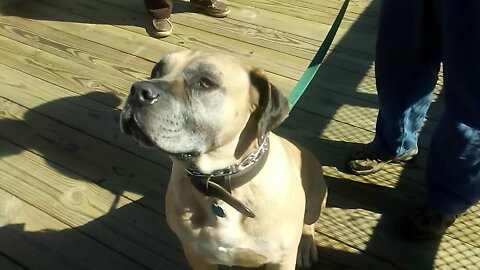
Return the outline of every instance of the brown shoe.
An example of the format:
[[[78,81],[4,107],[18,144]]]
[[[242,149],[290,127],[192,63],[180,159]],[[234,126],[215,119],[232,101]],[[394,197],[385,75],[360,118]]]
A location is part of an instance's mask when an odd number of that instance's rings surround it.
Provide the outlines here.
[[[411,160],[418,152],[418,148],[410,150],[403,155],[399,157],[395,157],[388,159],[382,159],[378,157],[371,153],[368,146],[364,147],[366,148],[361,149],[353,154],[347,164],[349,168],[354,174],[361,175],[367,175],[372,174],[381,170],[386,164],[394,162],[403,162]]]
[[[215,17],[220,17],[218,18],[226,17],[230,12],[230,8],[224,3],[218,0],[212,3],[211,1],[207,0],[191,0],[190,2],[194,5],[200,8],[205,11],[208,15]]]
[[[438,238],[442,236],[446,231],[455,221],[459,215],[448,214],[444,214],[437,212],[431,208],[427,205],[423,205],[418,207],[412,211],[406,217],[402,225],[401,229],[401,233],[404,238],[411,241],[426,240],[434,238]]]
[[[168,17],[164,19],[153,19],[153,25],[156,30],[155,35],[158,37],[166,37],[170,35],[172,33],[173,29],[173,25]]]

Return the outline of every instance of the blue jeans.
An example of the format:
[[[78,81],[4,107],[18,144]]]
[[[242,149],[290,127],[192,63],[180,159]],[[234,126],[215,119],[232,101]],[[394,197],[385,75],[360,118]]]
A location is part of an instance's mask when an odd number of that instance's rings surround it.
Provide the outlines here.
[[[450,214],[462,213],[479,200],[480,196],[480,0],[383,0],[380,18],[376,56],[376,81],[380,105],[377,121],[375,138],[372,144],[372,151],[384,158],[398,157],[417,147],[417,136],[432,100],[432,93],[437,80],[441,62],[443,63],[444,85],[443,94],[445,98],[446,107],[432,138],[426,169],[426,177],[430,206],[443,213]]]

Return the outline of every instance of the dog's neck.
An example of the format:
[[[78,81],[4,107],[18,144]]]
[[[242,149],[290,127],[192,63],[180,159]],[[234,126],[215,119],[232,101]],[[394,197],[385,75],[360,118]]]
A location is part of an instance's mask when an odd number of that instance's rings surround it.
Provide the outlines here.
[[[239,164],[250,155],[260,149],[260,144],[256,139],[252,139],[248,145],[242,146],[242,151],[238,153],[239,144],[241,140],[238,138],[236,138],[218,148],[211,150],[207,153],[201,155],[193,160],[189,166],[194,167],[200,172],[204,174],[211,174],[215,171],[222,170],[231,166],[235,164]]]
[[[192,183],[198,191],[207,196],[216,198],[224,201],[241,213],[246,216],[253,218],[255,215],[250,209],[237,199],[231,195],[231,191],[249,182],[263,167],[267,159],[269,147],[269,141],[268,136],[265,136],[264,141],[259,145],[255,151],[251,152],[248,156],[244,157],[241,161],[219,170],[216,170],[207,174],[201,172],[195,167],[190,167],[186,169]]]
[[[257,163],[264,155],[268,151],[269,147],[269,141],[268,136],[265,136],[263,142],[248,153],[242,156],[241,160],[223,167],[223,168],[210,171],[206,173],[196,167],[198,166],[193,165],[185,169],[191,174],[189,175],[194,175],[206,177],[232,176],[242,173],[249,170],[253,167],[257,165]]]

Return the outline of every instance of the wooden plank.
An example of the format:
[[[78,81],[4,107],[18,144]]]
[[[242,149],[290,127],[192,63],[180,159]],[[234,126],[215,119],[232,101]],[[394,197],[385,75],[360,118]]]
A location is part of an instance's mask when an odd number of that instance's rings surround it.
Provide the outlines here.
[[[316,229],[321,232],[331,236],[341,242],[348,243],[365,252],[376,257],[380,257],[404,269],[431,269],[436,266],[439,269],[475,269],[480,260],[480,248],[474,246],[469,243],[462,242],[448,235],[444,236],[441,241],[408,242],[400,238],[395,230],[395,220],[399,219],[392,216],[396,213],[382,213],[383,217],[378,213],[372,212],[367,210],[334,208],[326,208],[324,214],[324,218],[317,224]]]
[[[49,38],[56,40],[73,40],[80,46],[89,48],[95,43],[124,52],[148,61],[153,62],[158,61],[160,56],[169,52],[181,49],[185,47],[177,44],[163,42],[156,39],[150,38],[144,33],[136,33],[103,23],[94,24],[91,18],[79,15],[71,12],[73,10],[63,10],[56,6],[55,3],[51,3],[53,6],[31,0],[24,0],[8,10],[8,13],[17,17],[3,18],[11,20],[4,22],[17,23],[15,24],[25,25],[24,28],[37,28],[42,29],[42,26],[48,29],[56,29],[59,31],[53,31]],[[38,32],[46,35],[51,33],[49,32]],[[118,60],[117,56],[114,57]],[[60,35],[55,34],[60,33]]]
[[[367,128],[358,127],[349,123],[329,118],[326,116],[321,115],[298,109],[294,109],[291,113],[289,117],[282,126],[289,130],[296,132],[301,136],[314,140],[322,139],[340,142],[350,143],[358,145],[362,144],[366,144],[373,140],[374,134],[374,126]],[[430,135],[427,133],[421,133],[419,140],[419,145],[421,149],[426,150],[429,146]],[[351,110],[355,111],[356,107]]]
[[[311,21],[273,12],[266,10],[260,10],[255,7],[233,3],[231,5],[232,12],[228,17],[236,20],[250,22],[256,25],[283,32],[294,34],[316,40],[323,40],[330,27],[331,24],[325,24]],[[375,39],[371,39],[375,35],[358,32],[350,32],[351,28],[347,29],[341,28],[338,32],[334,40],[333,44],[337,44],[341,40],[348,34],[352,44],[343,44],[343,46],[352,50],[364,52],[373,53],[374,43],[370,43]]]
[[[80,115],[78,110],[74,109],[79,109],[74,107],[72,111],[72,106],[68,106],[69,102],[64,100],[64,102],[60,101],[56,103],[51,104],[51,105],[50,109],[53,111],[49,111],[48,106],[47,107],[47,108],[39,106],[38,111],[42,112],[43,113],[50,113],[54,117],[60,115],[64,116],[68,116],[69,120],[74,123],[79,121],[80,120],[81,122],[81,117],[79,118]],[[99,110],[99,109],[98,105],[101,105],[97,103],[97,107],[94,106],[95,104],[87,98],[84,98],[86,102],[79,100],[75,101],[83,105],[83,106],[78,107],[83,109],[86,117],[92,119],[95,123],[95,120],[101,119],[105,120],[105,115],[100,114],[105,111]],[[57,141],[59,141],[59,148],[67,148],[63,150],[68,152],[74,150],[73,152],[76,152],[82,148],[78,146],[75,141],[73,141],[62,139],[62,136],[55,136],[55,134],[53,134],[49,137],[50,136],[44,136],[43,132],[44,131],[40,132],[43,137],[43,139],[50,143]],[[114,175],[112,176],[117,175],[119,174],[124,176],[128,179],[130,175],[129,175],[128,171],[123,170],[121,167],[112,165],[107,171],[109,171]],[[99,130],[100,132],[103,132],[101,130],[106,128],[110,126],[109,125],[98,123],[99,125],[92,128],[91,127],[92,130],[97,129],[97,134]],[[54,91],[49,92],[51,93],[58,96],[59,92],[54,90],[59,87],[51,87],[54,85],[51,85],[48,87]],[[106,177],[95,178],[91,180],[100,181],[104,181],[109,178],[107,173],[107,177]],[[103,134],[111,134],[107,136],[118,136],[114,134],[116,133],[110,133],[108,130],[107,132]],[[33,100],[38,100],[41,105],[42,100],[35,99],[34,94],[33,96]],[[62,166],[60,166],[60,171],[65,172],[65,168],[62,168]],[[44,143],[45,147],[42,148],[44,149],[48,148],[48,143],[46,144]],[[24,99],[21,97],[16,96],[20,99],[27,100],[29,99],[29,98]],[[83,124],[87,123],[88,126],[92,121],[88,122],[89,120]],[[75,158],[76,157],[72,157],[67,159],[67,160],[71,160]],[[30,98],[31,101],[32,99],[32,93],[29,94]],[[92,163],[92,161],[86,161],[88,162],[82,161],[85,163]],[[88,170],[84,170],[86,171],[82,171],[83,173],[88,172],[90,171]],[[165,242],[170,243],[171,243],[171,239]],[[59,157],[65,157],[65,155],[59,155]],[[161,228],[157,223],[157,229]],[[100,106],[101,108],[105,108],[107,106]],[[107,117],[107,121],[112,119]],[[165,237],[163,236],[158,238],[161,239]],[[145,242],[148,243],[152,241],[150,240]],[[56,156],[55,152],[52,156]],[[108,180],[106,183],[107,187],[108,185]],[[159,245],[157,249],[161,247],[161,245]],[[39,94],[45,94],[45,92],[41,93]],[[73,163],[75,164],[79,164],[78,161],[77,163]],[[111,108],[108,107],[111,112]],[[65,121],[65,119],[61,119],[61,120]],[[118,129],[118,126],[116,126],[116,129]],[[30,132],[26,132],[27,135]],[[128,160],[128,158],[127,158],[123,160]],[[105,169],[99,171],[105,171]],[[78,169],[82,169],[82,167],[81,167]],[[156,170],[151,170],[152,172]],[[137,219],[139,219],[140,220],[141,219],[137,217]],[[75,103],[70,103],[70,104],[74,104]],[[84,169],[86,167],[84,166],[83,166]],[[86,155],[89,153],[85,153]],[[159,196],[155,196],[153,197],[157,197]],[[118,130],[117,133],[115,134],[118,134]],[[28,89],[28,87],[25,88]],[[102,176],[101,173],[100,176]],[[141,250],[138,251],[141,252]],[[28,81],[27,84],[28,86]],[[80,164],[82,163],[81,161]],[[112,177],[111,175],[110,178]]]
[[[376,118],[378,112],[377,105],[358,99],[353,98],[349,96],[340,94],[322,89],[316,89],[315,93],[309,93],[308,89],[298,103],[298,107],[306,111],[331,119],[373,132],[375,128]],[[432,111],[427,118],[427,123],[423,128],[421,133],[425,140],[430,140],[429,136],[434,132],[436,121],[440,116],[440,110],[437,110],[435,102],[432,106]],[[321,126],[317,128],[321,131]]]
[[[360,76],[355,73],[342,71],[334,68],[329,67],[327,68],[321,68],[310,84],[306,94],[314,94],[318,91],[317,88],[324,88],[330,91],[336,92],[362,100],[370,102],[374,104],[378,104],[376,85],[374,78],[366,76]],[[439,100],[442,95],[441,90],[443,86],[442,81],[438,81],[437,85],[434,87],[433,100],[435,101]]]
[[[176,28],[176,33],[182,33],[181,37],[184,45],[191,49],[229,52],[238,56],[244,59],[248,59],[255,65],[265,68],[273,73],[285,76],[285,77],[295,79],[299,77],[310,61],[298,58],[293,56],[235,40],[207,32],[200,32],[177,23]],[[139,13],[134,12],[101,2],[94,0],[73,0],[66,2],[55,2],[55,6],[65,10],[71,10],[75,13],[92,19],[92,22],[101,23],[107,21],[118,20],[118,13],[129,18],[138,17]],[[138,32],[144,33],[145,31],[135,26],[128,26],[122,25],[118,27]],[[135,19],[135,23],[144,21],[143,25],[148,25],[152,22],[147,17],[143,16]],[[50,0],[38,0],[40,1],[51,4]],[[109,10],[108,14],[104,10]],[[142,14],[145,13],[143,8]]]
[[[0,252],[7,254],[27,268],[32,269],[114,269],[145,269],[140,265],[131,261],[101,244],[39,210],[33,206],[12,195],[0,188],[0,216],[2,220],[0,227]],[[24,268],[12,263],[8,264],[0,258],[0,269],[11,270]]]
[[[119,107],[121,100],[111,93],[91,92],[81,96],[68,90],[18,71],[9,67],[0,64],[0,70],[6,71],[0,74],[0,84],[2,84],[2,90],[0,97],[14,101],[21,105],[93,136],[102,140],[107,141],[124,149],[132,153],[140,154],[145,157],[155,162],[160,162],[169,166],[170,162],[166,157],[150,149],[139,148],[131,139],[121,134],[118,124],[119,111],[111,106],[104,105],[102,103],[113,104]],[[95,102],[95,100],[104,101],[101,103]]]
[[[400,265],[402,269],[433,269],[432,265],[437,269],[473,269],[478,262],[479,242],[478,231],[478,207],[473,207],[469,213],[458,220],[447,232],[438,248],[436,241],[416,242],[410,242],[403,240],[398,231],[400,223],[410,207],[415,204],[412,200],[418,200],[418,194],[408,194],[400,187],[388,189],[376,187],[372,185],[362,185],[348,180],[338,179],[328,179],[330,193],[325,216],[320,221],[317,225],[317,230],[341,242],[350,244],[354,247],[376,257],[383,258],[391,263]],[[466,250],[472,247],[476,247],[471,252]],[[398,193],[404,193],[403,198]],[[345,220],[350,220],[346,224]],[[459,258],[457,262],[454,258]]]
[[[376,17],[379,11],[380,1],[371,0],[361,1],[353,0],[355,1],[350,1],[349,5],[348,12],[356,14],[362,14],[363,16],[367,16]],[[298,5],[312,9],[317,10],[317,9],[322,10],[324,7],[335,8],[342,4],[343,1],[331,0],[333,1],[327,0],[318,1],[312,0],[298,0]]]
[[[344,243],[349,243],[356,248],[374,256],[384,258],[391,262],[409,269],[419,266],[423,269],[434,264],[437,269],[469,269],[478,264],[480,248],[480,243],[478,218],[480,211],[480,205],[473,206],[466,214],[461,217],[448,229],[439,246],[438,241],[410,242],[403,240],[398,231],[402,220],[411,208],[418,203],[418,199],[426,197],[416,192],[410,193],[403,184],[395,187],[387,188],[371,185],[366,185],[353,182],[346,179],[327,177],[327,182],[330,190],[330,194],[326,212],[328,217],[321,219],[317,226],[318,231]],[[344,224],[345,228],[339,228],[338,224]],[[345,233],[346,228],[352,231]],[[344,220],[350,220],[346,224]],[[466,251],[473,247],[472,251]],[[454,258],[458,258],[458,263]]]
[[[225,29],[232,29],[227,36],[232,37],[232,34],[239,32],[237,27],[227,26],[230,24],[237,25],[241,24],[250,25],[250,28],[256,33],[260,33],[264,30],[268,33],[272,33],[264,38],[268,39],[272,38],[271,35],[279,36],[286,34],[280,31],[274,31],[249,23],[252,20],[247,20],[244,22],[232,19],[217,20],[206,16],[195,14],[174,14],[178,15],[181,23],[187,26],[192,26],[190,22],[193,18],[196,22],[194,27],[203,27],[206,29],[212,31],[218,24],[218,30]],[[38,10],[34,2],[25,2],[24,0],[23,5],[20,5],[21,9],[9,8],[8,14],[23,16],[38,19],[47,18],[51,20],[55,18],[62,21],[85,22],[89,22],[87,18],[82,19],[71,12],[69,17],[63,16],[63,19],[60,19],[57,14],[48,15],[43,13],[42,9]],[[138,3],[129,1],[116,1],[114,2],[109,2],[115,5],[120,5],[129,9],[137,11],[137,15],[141,14],[145,15],[145,11],[142,3]],[[131,25],[146,26],[150,24],[149,20],[145,21],[146,25],[137,21],[138,17],[133,21],[123,21],[123,24],[133,23]],[[291,34],[286,37],[279,40],[280,42],[288,40],[295,40],[295,35]],[[316,41],[314,45],[304,44],[310,47],[311,53],[315,52],[318,45]],[[295,50],[290,50],[290,52],[294,53],[298,50],[305,50],[304,46],[295,46]],[[276,43],[271,41],[265,44],[270,48],[275,47]],[[245,40],[245,38],[249,39],[251,35],[247,33],[241,39]],[[26,10],[32,9],[32,4],[37,12],[31,12]],[[203,26],[202,19],[206,20],[205,26]],[[217,34],[223,34],[218,31],[213,31]],[[262,40],[261,36],[256,38],[258,40]],[[289,43],[290,47],[296,44]],[[90,28],[95,27],[90,24]],[[324,38],[320,34],[319,37]],[[55,9],[52,6],[51,9]]]
[[[123,99],[127,97],[128,91],[134,80],[127,80],[106,74],[99,75],[97,70],[77,63],[32,47],[16,41],[0,36],[0,41],[2,48],[0,55],[3,64],[7,65],[12,68],[23,70],[28,73],[38,78],[55,84],[71,90],[81,95],[89,93],[93,91],[101,91],[107,93],[111,93]],[[98,101],[114,107],[118,106],[118,100],[105,98]]]
[[[320,14],[317,15],[324,18],[314,18],[316,12],[307,11],[308,7],[304,8],[305,5],[299,5],[299,12],[295,12],[295,7],[287,1],[281,1],[275,2],[276,6],[262,0],[249,2],[247,1],[241,0],[229,2],[233,12],[229,17],[239,20],[245,20],[247,15],[252,19],[255,20],[255,24],[262,26],[267,26],[272,29],[281,30],[316,39],[315,34],[318,29],[328,29],[331,24],[338,13],[338,10],[343,2],[338,2],[327,8],[316,9]],[[349,18],[351,14],[347,13],[348,15],[346,21],[341,30],[349,29],[351,24],[349,24],[355,20]],[[285,24],[273,24],[274,21],[285,21],[286,18],[289,18],[289,27]],[[255,14],[244,14],[248,11],[255,12],[257,16],[252,16]],[[305,25],[305,28],[300,27],[295,29],[294,27],[303,25]],[[352,18],[356,15],[352,14]],[[262,14],[264,18],[260,18]],[[303,31],[297,31],[301,29]]]
[[[480,214],[480,204],[477,203],[467,210],[465,214],[459,217],[453,225],[449,229],[447,232],[450,235],[463,242],[468,243],[480,249],[480,224],[479,220]],[[454,249],[454,247],[451,248]]]
[[[337,63],[341,62],[343,64],[340,66],[348,68],[354,66],[352,63],[360,63],[364,60],[357,60],[353,59],[350,61],[345,62],[344,58],[347,57],[345,53],[336,52],[332,54],[327,58],[326,65],[328,65],[330,61],[332,63]],[[86,29],[80,30],[82,29],[76,29],[70,30],[70,32],[77,33],[86,33],[83,38],[87,38],[92,35],[93,29],[98,28],[97,26],[93,27],[91,26],[82,26]],[[138,41],[135,43],[122,42],[118,41],[120,42],[115,42],[115,44],[125,44],[123,43],[132,44],[129,46],[135,50],[130,50],[130,53],[134,53],[137,51],[143,51],[152,52],[157,50],[149,49],[145,50],[144,47],[138,48]],[[108,36],[107,33],[116,33],[110,30],[106,31],[95,36],[92,40],[95,38],[103,37],[103,39]],[[335,74],[334,72],[333,75],[336,78],[340,78],[337,80],[341,80],[345,81],[345,74],[340,73]],[[36,12],[43,10],[35,6],[35,3],[26,7],[31,9],[35,8]],[[358,70],[366,70],[370,73],[368,66],[363,66]],[[294,83],[290,83],[287,87],[281,87],[283,88],[290,89],[293,84]],[[66,14],[61,17],[71,17],[75,15],[70,14]],[[363,65],[370,65],[372,61],[366,61]],[[151,60],[154,61],[160,57],[150,57]],[[146,39],[151,42],[156,42],[157,46],[158,42],[150,39]],[[54,12],[53,16],[58,16],[59,12]],[[207,18],[209,17],[199,15],[200,18]],[[73,27],[77,27],[80,24],[73,24]],[[55,25],[64,25],[66,24],[61,24],[49,23]],[[206,24],[210,27],[212,27],[210,22]],[[333,76],[331,71],[328,77]],[[135,45],[133,44],[137,44],[137,47],[131,47]],[[72,20],[76,20],[75,16]],[[361,74],[362,77],[366,74]],[[62,18],[56,18],[60,20]],[[356,82],[356,79],[352,80]],[[357,68],[352,69],[356,70]],[[129,39],[126,40],[129,41]],[[292,49],[289,50],[292,51]],[[143,57],[145,56],[140,56]]]
[[[37,154],[45,158],[54,167],[66,174],[75,173],[115,193],[126,197],[132,200],[138,200],[145,196],[141,203],[160,214],[164,214],[164,205],[162,200],[155,200],[154,198],[164,196],[170,168],[166,168],[162,165],[148,161],[137,155],[143,150],[136,146],[130,146],[134,150],[138,148],[138,153],[130,153],[80,132],[76,129],[65,126],[56,121],[9,101],[0,98],[0,111],[4,113],[0,117],[0,136],[19,146]],[[153,154],[159,157],[156,161],[164,160],[168,167],[169,159],[157,151]],[[92,125],[100,127],[102,122]],[[82,121],[81,115],[77,121]],[[118,132],[116,129],[110,132]]]
[[[252,24],[249,20],[244,21],[233,19],[229,17],[221,19],[214,18],[198,13],[198,9],[196,9],[187,3],[178,1],[174,5],[180,5],[179,9],[186,9],[187,12],[182,12],[174,13],[175,25],[179,24],[187,27],[207,32],[252,44],[260,45],[260,46],[308,59],[312,59],[312,55],[317,49],[321,42],[302,37],[294,34],[263,27],[256,24]],[[149,27],[151,23],[141,3],[140,4],[129,1],[101,1],[114,5],[120,6],[127,10],[135,12],[136,21],[138,25],[145,27]],[[174,44],[183,43],[179,38],[175,37],[177,34],[181,36],[180,30],[175,28],[173,38],[163,39],[160,41],[170,42]],[[141,24],[138,24],[138,20],[141,20]],[[197,37],[202,38],[200,33]]]
[[[405,166],[401,164],[389,164],[381,171],[373,175],[365,176],[360,176],[352,175],[346,167],[346,162],[348,158],[353,152],[359,148],[359,144],[347,143],[340,141],[333,141],[326,139],[321,139],[314,137],[305,136],[300,130],[286,130],[290,127],[286,127],[281,130],[280,134],[301,144],[315,154],[324,166],[323,167],[325,175],[340,179],[346,179],[358,182],[379,185],[387,187],[397,187],[401,182],[401,188],[407,193],[424,195],[424,167],[416,162],[416,161]],[[417,196],[417,200],[423,197]]]
[[[60,24],[53,22],[46,21],[41,23],[43,23],[53,27],[57,27],[59,30],[66,31],[74,35],[81,35],[81,37],[97,42],[105,41],[104,45],[111,44],[112,34],[119,32],[108,28],[105,29],[101,28],[106,26],[99,25],[95,26],[78,24]],[[115,49],[123,50],[128,53],[137,55],[142,58],[146,58],[152,61],[156,61],[161,55],[156,53],[160,44],[165,44],[152,39],[145,39],[141,41],[139,46],[138,37],[134,42],[132,37],[125,39],[117,35],[118,41],[113,44],[120,44]],[[346,58],[348,54],[336,51],[327,57],[326,65],[339,63],[348,70],[363,72],[368,71],[372,60],[352,59],[346,62]],[[45,9],[53,14],[44,16],[51,16],[61,20],[66,17],[73,17],[72,20],[79,20],[75,15],[64,13],[62,16],[62,10],[53,12],[52,13],[51,9],[40,6],[34,2],[21,10],[25,13],[29,9],[33,9],[38,13]],[[330,73],[326,77],[330,79],[330,77],[338,78],[337,81],[345,81],[345,77],[350,74],[342,74],[341,69]],[[283,80],[280,85],[287,91],[292,88],[294,82],[287,82],[283,87]],[[206,23],[207,27],[212,27],[211,23]],[[361,66],[352,65],[352,63],[359,63]],[[296,48],[287,48],[292,52]],[[278,78],[272,78],[275,82],[279,80]],[[208,17],[199,15],[200,18],[208,18]],[[125,31],[130,37],[132,33]],[[317,44],[313,49],[315,52]],[[248,59],[249,63],[253,59]],[[366,76],[361,73],[360,76]],[[35,27],[33,25],[29,27]]]
[[[173,235],[167,228],[165,218],[123,197],[114,195],[109,191],[94,184],[89,180],[74,174],[66,174],[53,168],[42,158],[28,151],[21,152],[21,149],[0,138],[3,150],[20,154],[3,157],[0,163],[0,188],[8,192],[69,226],[76,229],[146,268],[153,269],[185,269],[185,264],[183,256]]]
[[[207,44],[212,41],[222,36],[230,38],[237,36],[239,41],[253,44],[257,44],[275,51],[279,49],[284,53],[290,54],[302,51],[306,44],[303,41],[296,45],[296,37],[292,36],[287,36],[283,37],[281,32],[272,34],[272,30],[261,28],[255,25],[250,24],[250,28],[260,36],[251,37],[253,36],[244,34],[245,30],[238,30],[239,27],[243,28],[238,20],[227,21],[211,18],[200,14],[180,13],[178,19],[180,24],[188,26],[181,29],[176,28],[173,36],[163,40],[176,44],[182,44],[194,49],[194,47],[190,46],[182,40],[171,40],[178,35],[180,36],[187,35],[191,36],[195,34],[195,39],[206,37],[205,34],[197,35],[198,30],[209,32],[213,30],[215,35],[207,35],[209,39],[201,42]],[[136,5],[130,1],[115,1],[114,5],[120,4],[126,8],[135,8],[136,12],[131,12],[122,16],[129,18],[135,16],[135,21],[132,21],[132,25],[139,25],[148,26],[151,22],[145,16],[144,7]],[[249,52],[254,52],[253,60],[264,56],[259,55],[262,51],[252,49],[248,52],[239,51],[244,45],[229,50],[243,57],[248,57],[252,62],[252,54]],[[75,14],[61,15],[56,12],[50,15],[45,14],[46,17],[51,19],[64,20],[66,16],[71,20],[79,20]],[[319,42],[315,42],[309,46],[309,52],[303,57],[309,61],[319,46]],[[88,17],[93,17],[91,10],[81,11],[81,7],[69,6],[63,8],[71,10],[74,9],[74,11]],[[136,27],[129,27],[128,29],[144,35],[144,30],[141,30]],[[194,25],[197,29],[193,34],[190,29],[192,19],[196,22]],[[92,18],[101,21],[109,20],[99,15]],[[114,14],[121,14],[127,12],[125,9],[118,9]],[[29,15],[22,9],[24,16]],[[262,31],[269,35],[263,36]],[[291,66],[291,61],[285,58]],[[211,48],[219,46],[212,45]],[[114,16],[111,20],[116,20]],[[28,6],[25,8],[34,8]],[[107,8],[101,6],[98,8]],[[306,42],[312,43],[310,40]],[[184,30],[188,32],[183,33]]]
[[[258,9],[262,9],[289,16],[299,18],[310,21],[317,22],[328,25],[332,24],[340,9],[342,2],[334,3],[336,4],[329,7],[322,6],[322,0],[316,5],[312,5],[304,2],[297,3],[297,1],[293,2],[287,1],[255,0],[254,1],[242,0],[235,0],[229,2],[252,6]],[[357,13],[349,13],[350,7],[345,14],[344,18],[340,27],[341,28],[350,29],[354,23],[355,25],[356,31],[370,33],[372,29],[376,28],[377,20],[376,18],[369,16],[362,16],[365,9],[360,11],[357,7]]]
[[[4,28],[3,35],[14,40],[30,45],[34,47],[59,56],[99,70],[99,67],[90,63],[86,63],[81,59],[75,59],[68,51],[73,50],[67,46],[82,47],[84,57],[91,59],[97,59],[103,63],[111,62],[113,67],[117,66],[120,58],[120,63],[130,67],[136,71],[136,76],[122,76],[115,72],[108,72],[111,70],[102,70],[102,74],[107,74],[127,80],[138,79],[144,79],[149,75],[154,63],[160,59],[165,53],[182,49],[184,47],[174,46],[168,46],[164,49],[166,43],[159,43],[159,41],[125,30],[110,26],[98,25],[95,26],[83,24],[61,24],[44,21],[40,24],[36,22],[19,18],[10,18],[0,17],[0,22],[4,22]],[[296,81],[269,72],[269,76],[276,84],[284,86],[282,89],[290,90]],[[28,29],[34,28],[39,29],[36,33],[28,32],[28,39],[21,35],[14,35],[9,33],[12,28],[8,25],[15,25],[16,28]],[[24,9],[24,11],[28,8],[34,9],[39,14],[43,9],[51,12],[52,8],[33,2]],[[68,52],[58,52],[58,46],[50,46],[52,42],[43,42],[46,40],[60,40]],[[114,55],[115,61],[110,57],[103,58],[97,51],[103,51],[108,50],[107,55]],[[62,14],[70,17],[74,16],[60,10],[53,9],[53,14]],[[36,39],[36,43],[29,42],[29,38]],[[84,41],[89,39],[89,43]],[[98,45],[100,42],[103,46]],[[68,33],[72,35],[64,35]],[[22,32],[17,29],[17,32]]]
[[[301,36],[305,31],[304,22],[297,24],[300,28],[295,31],[289,32],[284,30],[288,25],[296,23],[296,18],[288,16],[282,19],[290,23],[287,23],[261,25],[257,20],[266,20],[268,21],[280,14],[275,13],[271,13],[265,10],[258,10],[250,5],[241,5],[238,7],[239,11],[235,13],[235,2],[232,7],[232,11],[229,17],[220,20],[202,14],[181,12],[173,14],[174,25],[180,24],[189,28],[193,28],[201,31],[210,32],[218,36],[219,35],[267,48],[289,54],[295,55],[310,60],[319,47],[330,27],[331,22],[326,29],[321,23],[312,33],[310,37]],[[349,43],[341,45],[334,41],[333,46],[340,51],[344,51],[348,52],[349,57],[366,54],[360,49],[362,44],[367,41],[367,37],[363,37],[355,42],[355,46],[351,48]],[[120,5],[126,9],[135,11],[138,17],[136,21],[145,17],[144,7],[133,3],[127,0],[114,1],[112,0],[101,0],[116,5]],[[163,40],[174,43],[172,39],[176,39],[176,35],[183,35],[179,29],[175,29],[173,36]],[[150,22],[148,19],[144,22],[143,26],[149,26]],[[349,31],[351,37],[357,35],[353,32]],[[374,48],[372,44],[368,51]],[[247,17],[240,17],[246,13]],[[186,5],[183,1],[181,5]],[[193,20],[195,24],[191,25]],[[128,28],[134,31],[136,29]],[[249,11],[253,8],[252,12]]]
[[[321,43],[320,41],[312,40],[308,38],[263,27],[247,21],[241,21],[229,18],[220,20],[196,13],[188,14],[179,13],[174,15],[175,17],[174,26],[175,28],[173,36],[165,40],[168,42],[173,42],[183,36],[182,31],[188,28],[191,21],[196,21],[193,26],[196,31],[203,31],[210,32],[214,34],[266,48],[305,59],[310,60],[318,49]],[[251,58],[256,58],[259,52],[255,49],[252,49]],[[180,25],[185,27],[175,27]]]
[[[299,119],[296,115],[301,111],[294,111],[290,117],[280,130],[279,128],[279,133],[300,143],[314,153],[323,165],[325,175],[338,179],[344,179],[351,181],[385,187],[397,188],[399,198],[408,198],[409,202],[421,203],[422,198],[425,198],[424,175],[425,153],[421,150],[418,157],[404,166],[401,164],[389,164],[385,166],[383,170],[373,175],[365,176],[357,176],[350,174],[346,167],[346,161],[350,155],[360,147],[359,143],[361,138],[366,142],[370,141],[373,137],[373,132],[370,137],[364,130],[352,128],[351,126],[339,123],[334,125],[335,121],[330,122],[322,135],[307,130],[306,126],[315,126],[318,122],[321,126],[321,121],[313,115],[301,114]],[[352,140],[343,141],[350,135]],[[348,196],[354,197],[354,192]],[[341,184],[338,189],[342,189]],[[363,137],[358,135],[365,134]],[[339,183],[334,181],[333,184]]]
[[[316,232],[316,241],[319,258],[319,262],[310,269],[324,270],[329,269],[381,269],[385,270],[390,269],[398,269],[398,267],[384,261],[380,258],[373,257],[344,243],[339,242],[327,235]]]
[[[0,16],[0,35],[13,39],[37,48],[76,62],[85,66],[94,68],[100,73],[104,73],[128,80],[139,78],[145,78],[149,73],[153,63],[134,57],[126,55],[119,59],[118,51],[112,49],[80,38],[75,37],[37,23],[20,18]]]

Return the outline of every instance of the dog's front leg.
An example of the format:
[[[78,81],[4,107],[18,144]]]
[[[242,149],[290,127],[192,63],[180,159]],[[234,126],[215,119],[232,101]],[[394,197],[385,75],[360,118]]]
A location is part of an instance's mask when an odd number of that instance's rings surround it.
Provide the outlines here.
[[[315,233],[313,224],[309,225],[305,224],[303,226],[301,239],[298,247],[297,260],[297,266],[304,268],[309,268],[318,261],[318,256],[316,246],[314,239],[314,233]]]
[[[191,249],[185,245],[183,245],[184,255],[185,253],[186,258],[193,270],[218,270],[218,266],[207,263],[203,258]]]

